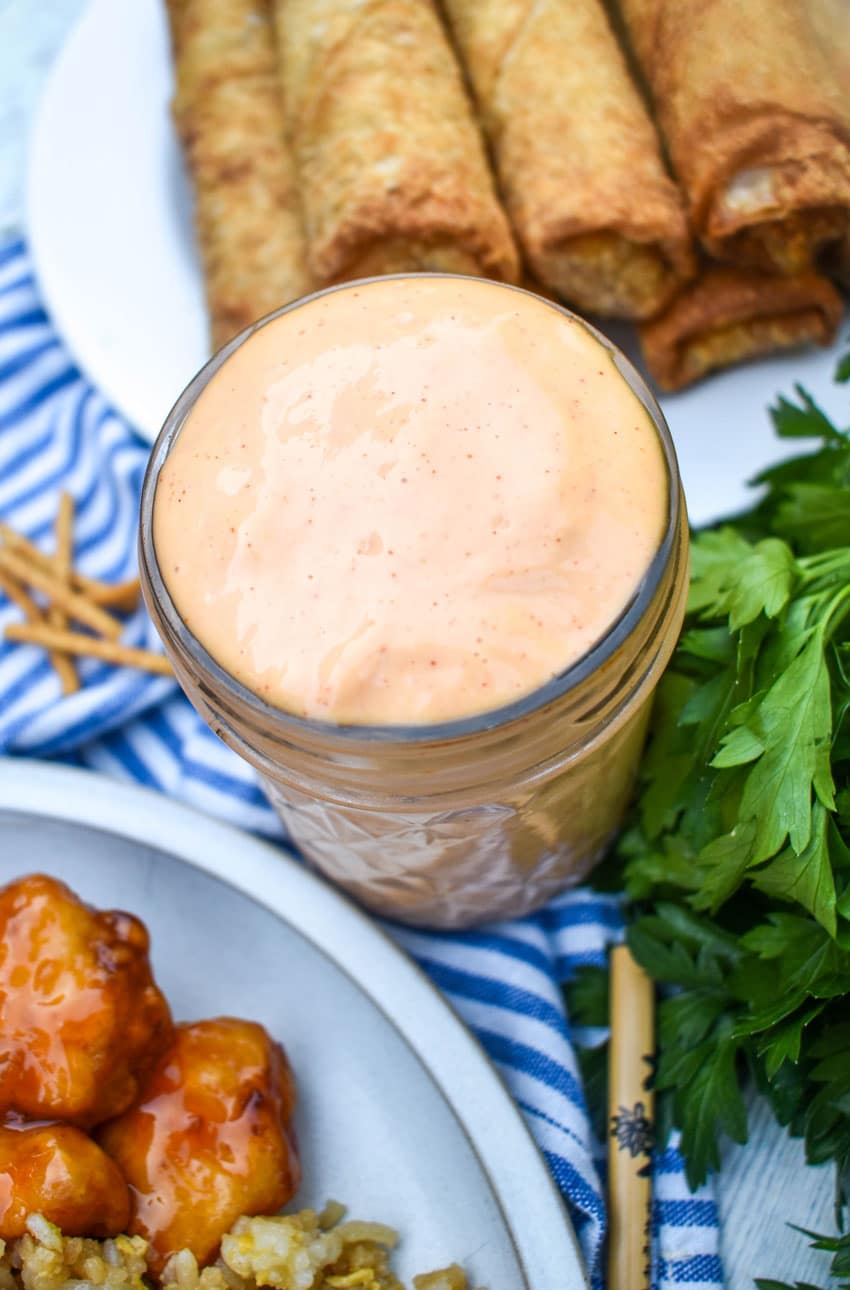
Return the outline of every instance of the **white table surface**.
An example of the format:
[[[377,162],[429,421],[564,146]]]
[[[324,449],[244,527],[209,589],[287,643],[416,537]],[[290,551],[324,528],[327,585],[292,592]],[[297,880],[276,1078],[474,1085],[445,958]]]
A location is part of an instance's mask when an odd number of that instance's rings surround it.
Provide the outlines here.
[[[732,1290],[749,1290],[754,1275],[827,1284],[828,1256],[809,1251],[805,1239],[787,1227],[788,1221],[821,1232],[834,1231],[832,1170],[806,1168],[802,1147],[777,1130],[765,1105],[755,1104],[752,1115],[751,1140],[746,1148],[733,1147],[725,1151],[720,1193],[723,1222],[722,1248],[727,1284]],[[34,107],[52,61],[87,0],[0,0],[0,236],[24,231],[24,178],[27,140]]]

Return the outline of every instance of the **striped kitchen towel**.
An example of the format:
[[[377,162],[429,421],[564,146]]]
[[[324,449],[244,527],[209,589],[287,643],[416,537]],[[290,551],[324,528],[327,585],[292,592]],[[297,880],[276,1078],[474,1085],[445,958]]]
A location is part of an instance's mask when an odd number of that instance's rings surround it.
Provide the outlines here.
[[[582,964],[604,965],[607,947],[622,935],[617,900],[578,890],[561,898],[537,915],[464,933],[439,934],[392,928],[397,940],[414,955],[481,1040],[521,1107],[567,1201],[594,1286],[603,1285],[604,1193],[601,1183],[602,1147],[593,1138],[574,1050],[575,1042],[602,1042],[604,1031],[584,1036],[571,1029],[560,987]],[[135,571],[138,498],[148,450],[81,375],[55,333],[41,305],[24,245],[17,242],[0,249],[0,519],[48,547],[60,489],[70,490],[77,505],[75,560],[86,574],[114,581]],[[279,824],[257,786],[253,772],[213,736],[171,681],[88,661],[79,665],[84,688],[65,698],[45,655],[36,648],[0,642],[0,750],[7,755],[54,757],[157,788],[241,826],[283,841]],[[710,1188],[690,1196],[677,1152],[668,1150],[655,1161],[656,1286],[703,1288],[722,1285],[716,1208]],[[155,647],[154,629],[141,607],[128,622],[126,640]],[[0,594],[0,632],[19,612]]]

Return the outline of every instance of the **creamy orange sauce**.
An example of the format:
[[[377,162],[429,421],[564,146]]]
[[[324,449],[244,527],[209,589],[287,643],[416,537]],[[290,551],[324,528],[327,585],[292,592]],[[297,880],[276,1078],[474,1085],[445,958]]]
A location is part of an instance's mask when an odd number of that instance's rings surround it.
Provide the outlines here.
[[[581,325],[537,297],[481,280],[411,277],[358,284],[318,297],[260,328],[224,363],[198,398],[160,474],[154,509],[154,546],[165,583],[188,628],[226,670],[271,704],[298,715],[344,723],[430,723],[468,716],[516,700],[563,671],[604,635],[632,598],[660,542],[667,518],[668,480],[662,449],[651,420],[602,345]]]

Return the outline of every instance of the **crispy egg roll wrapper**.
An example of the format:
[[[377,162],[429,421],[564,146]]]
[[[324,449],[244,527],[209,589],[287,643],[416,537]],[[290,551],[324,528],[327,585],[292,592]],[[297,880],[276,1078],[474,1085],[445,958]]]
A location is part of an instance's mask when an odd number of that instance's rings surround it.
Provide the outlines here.
[[[312,271],[322,284],[371,275],[418,270],[449,271],[515,281],[519,273],[518,257],[506,216],[499,204],[480,133],[454,56],[432,0],[275,0],[287,121],[299,174]]]
[[[657,385],[668,391],[680,390],[710,372],[753,358],[810,344],[829,345],[834,339],[844,310],[841,297],[827,278],[812,272],[795,275],[774,275],[722,266],[708,266],[697,281],[685,289],[663,315],[640,326],[640,340],[646,366]]]
[[[629,37],[649,87],[672,164],[686,194],[693,226],[706,249],[717,258],[763,269],[795,274],[815,266],[821,251],[842,241],[850,228],[850,100],[841,91],[833,68],[807,14],[807,0],[674,0],[619,0]]]
[[[508,210],[527,260],[536,276],[580,309],[616,317],[645,318],[660,310],[693,271],[690,236],[680,195],[666,171],[657,134],[599,0],[443,0],[460,54],[472,83]]]
[[[205,278],[214,349],[257,319],[312,289],[293,161],[286,141],[274,36],[268,4],[261,0],[171,0],[172,34],[175,42],[176,82],[174,112],[195,191],[195,219]]]
[[[808,12],[812,25],[833,70],[846,102],[850,104],[850,0],[808,0]],[[845,287],[850,288],[850,226],[845,236],[826,266],[827,270],[839,279]]]
[[[807,11],[816,36],[831,62],[844,95],[850,96],[850,0],[807,0]]]
[[[168,23],[172,56],[176,58],[179,42],[179,32],[183,5],[182,0],[165,0],[165,10]]]
[[[183,17],[187,4],[187,0],[165,0],[166,15],[168,20],[171,42],[172,55],[176,58],[180,45],[180,30]]]

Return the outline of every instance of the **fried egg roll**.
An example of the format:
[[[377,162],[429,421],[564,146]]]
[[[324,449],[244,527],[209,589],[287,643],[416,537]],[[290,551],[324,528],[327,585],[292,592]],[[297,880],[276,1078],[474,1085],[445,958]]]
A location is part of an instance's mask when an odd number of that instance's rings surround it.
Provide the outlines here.
[[[679,390],[712,371],[752,358],[811,344],[828,345],[833,341],[843,313],[842,299],[828,279],[812,272],[795,275],[771,275],[758,271],[734,269],[726,266],[708,266],[695,283],[685,289],[662,316],[640,326],[640,340],[646,366],[657,385],[668,391]]]
[[[186,5],[186,0],[164,0],[169,27],[172,53],[175,57],[179,48],[180,36],[180,27],[184,10]]]
[[[505,214],[499,203],[480,135],[458,66],[432,0],[275,0],[287,124],[298,168],[312,271],[322,285],[363,276],[417,270],[451,271],[515,281],[519,272],[518,258]]]
[[[850,96],[850,0],[807,0],[807,12],[815,34],[832,65],[844,94]]]
[[[850,0],[808,0],[807,10],[815,32],[830,63],[846,102],[850,104]],[[841,281],[845,287],[850,288],[850,225],[843,240],[826,266],[827,270]]]
[[[812,26],[806,0],[619,0],[628,33],[652,95],[658,119],[676,173],[686,193],[693,226],[706,249],[717,258],[770,271],[799,273],[815,266],[822,252],[841,242],[850,227],[850,102],[840,89],[830,61]]]
[[[599,0],[444,0],[444,6],[476,97],[511,220],[532,272],[580,310],[617,317],[646,319],[663,307],[692,272],[690,237],[680,195],[665,169],[657,135]]]
[[[273,29],[267,0],[169,0],[176,69],[176,91],[173,108],[195,192],[195,220],[204,273],[214,349],[253,322],[311,289],[294,166],[285,138]]]

